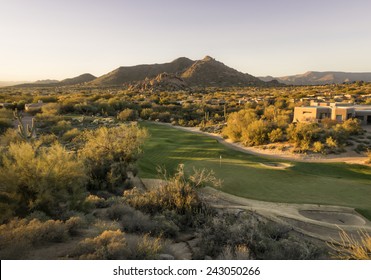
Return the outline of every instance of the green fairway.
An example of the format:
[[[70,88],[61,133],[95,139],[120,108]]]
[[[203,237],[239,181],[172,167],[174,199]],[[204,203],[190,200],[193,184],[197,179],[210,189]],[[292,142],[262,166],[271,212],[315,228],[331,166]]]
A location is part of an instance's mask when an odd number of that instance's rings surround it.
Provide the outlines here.
[[[194,167],[212,169],[218,178],[223,180],[222,190],[226,192],[240,196],[259,200],[279,202],[298,203],[324,204],[353,207],[371,220],[371,167],[359,165],[350,165],[342,163],[308,163],[292,162],[292,167],[285,169],[276,169],[265,166],[260,163],[280,162],[278,160],[259,157],[243,153],[229,148],[206,136],[183,131],[166,126],[149,123],[142,123],[141,126],[146,127],[151,135],[145,144],[143,157],[139,161],[140,177],[145,178],[157,178],[156,166],[164,166],[169,172],[174,170],[179,163],[185,164],[186,170],[190,170]]]

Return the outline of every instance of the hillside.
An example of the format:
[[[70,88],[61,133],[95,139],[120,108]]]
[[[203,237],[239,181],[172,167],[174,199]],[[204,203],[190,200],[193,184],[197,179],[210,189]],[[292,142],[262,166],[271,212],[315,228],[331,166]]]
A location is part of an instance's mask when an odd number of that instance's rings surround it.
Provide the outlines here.
[[[57,84],[65,86],[66,85],[74,85],[86,83],[91,81],[95,79],[96,79],[96,77],[89,73],[88,73],[72,78],[70,78],[63,80]]]
[[[120,67],[98,78],[91,82],[92,85],[104,86],[107,85],[121,85],[125,84],[144,80],[147,78],[154,78],[158,75],[162,73],[167,73],[180,74],[193,64],[194,62],[187,58],[183,57],[175,60],[169,63],[159,64],[153,64],[141,65],[125,67]]]
[[[0,81],[0,87],[4,87],[15,86],[15,85],[27,83],[26,81]]]
[[[238,86],[261,85],[265,84],[262,81],[255,77],[248,74],[245,74],[227,66],[220,62],[208,56],[207,55],[204,59],[197,61],[182,74],[181,76],[189,85],[194,86]]]
[[[174,91],[185,90],[189,89],[188,85],[187,84],[183,79],[179,77],[174,74],[162,73],[152,79],[147,78],[143,81],[132,83],[129,87],[130,90],[151,91],[153,92],[158,91]]]
[[[89,73],[85,73],[76,77],[70,78],[65,79],[61,81],[55,80],[39,80],[35,82],[15,85],[15,87],[50,87],[69,86],[83,84],[91,81],[97,78]]]
[[[313,85],[336,84],[340,84],[346,82],[351,82],[360,81],[371,82],[371,72],[361,73],[340,72],[328,71],[324,72],[310,71],[303,74],[294,75],[281,77],[273,77],[269,76],[265,77],[258,77],[263,81],[267,82],[275,79],[282,83],[289,85]]]

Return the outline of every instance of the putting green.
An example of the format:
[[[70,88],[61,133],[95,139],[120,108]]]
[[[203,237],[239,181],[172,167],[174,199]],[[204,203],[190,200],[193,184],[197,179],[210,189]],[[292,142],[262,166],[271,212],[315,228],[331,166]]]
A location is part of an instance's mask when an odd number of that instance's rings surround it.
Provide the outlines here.
[[[179,163],[185,164],[186,171],[194,168],[205,168],[214,170],[217,177],[223,180],[222,191],[244,197],[260,200],[276,202],[322,204],[354,207],[369,219],[371,219],[371,168],[363,165],[352,165],[341,163],[313,163],[289,162],[290,166],[286,168],[272,168],[272,164],[285,161],[260,157],[240,152],[227,147],[219,143],[215,139],[202,135],[183,131],[166,126],[150,123],[141,123],[141,126],[147,128],[151,136],[145,143],[142,157],[139,161],[140,176],[144,178],[157,178],[156,167],[160,166],[164,167],[170,172],[174,171]]]

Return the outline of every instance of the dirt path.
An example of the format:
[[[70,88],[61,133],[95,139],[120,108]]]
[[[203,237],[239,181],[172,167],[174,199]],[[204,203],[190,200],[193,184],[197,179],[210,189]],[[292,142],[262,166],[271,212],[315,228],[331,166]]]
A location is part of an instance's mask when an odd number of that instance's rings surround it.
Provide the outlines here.
[[[333,206],[305,204],[295,204],[277,203],[260,201],[239,197],[222,192],[208,187],[201,190],[202,197],[213,207],[225,210],[233,211],[237,214],[242,211],[251,211],[263,216],[270,220],[290,226],[294,230],[308,236],[325,241],[335,240],[340,241],[339,236],[340,229],[357,238],[359,230],[371,233],[371,222],[367,220],[356,212],[353,208]]]
[[[236,196],[222,192],[213,188],[207,187],[200,190],[199,194],[206,203],[214,208],[231,213],[238,214],[245,211],[254,212],[270,220],[278,223],[287,225],[297,232],[316,239],[324,241],[339,240],[339,231],[343,230],[357,238],[359,230],[365,231],[371,233],[371,222],[356,212],[353,208],[336,206],[305,204],[277,203],[254,200]],[[152,189],[160,186],[166,184],[166,181],[158,179],[141,179],[148,190]]]
[[[196,127],[187,127],[175,126],[168,123],[154,122],[153,123],[166,126],[172,127],[181,130],[194,133],[205,135],[216,140],[220,143],[228,147],[241,152],[258,156],[263,157],[272,158],[291,161],[298,162],[312,162],[316,163],[337,162],[342,162],[356,164],[361,164],[370,165],[365,162],[369,159],[365,156],[359,155],[355,153],[347,153],[344,155],[329,155],[325,156],[321,155],[313,155],[287,154],[283,153],[277,154],[277,152],[274,153],[270,150],[264,150],[254,147],[246,147],[239,143],[234,143],[227,139],[222,138],[219,134],[216,134],[200,131],[200,128]]]

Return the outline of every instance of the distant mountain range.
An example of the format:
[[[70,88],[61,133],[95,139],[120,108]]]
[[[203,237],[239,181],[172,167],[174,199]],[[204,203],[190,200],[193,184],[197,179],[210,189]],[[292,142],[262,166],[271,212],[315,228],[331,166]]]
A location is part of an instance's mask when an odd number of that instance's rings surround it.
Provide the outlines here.
[[[14,86],[19,87],[50,87],[67,86],[85,84],[96,79],[98,77],[93,76],[92,74],[86,73],[73,78],[68,78],[61,81],[48,79],[46,80],[39,80],[35,82],[31,83],[27,83],[17,84]]]
[[[181,57],[169,63],[157,64],[148,64],[132,66],[122,66],[104,75],[96,77],[90,74],[84,74],[77,77],[66,79],[61,81],[53,80],[40,80],[33,83],[26,83],[15,85],[18,87],[35,87],[84,85],[97,86],[127,86],[132,89],[145,90],[177,90],[188,89],[192,87],[227,87],[260,86],[295,85],[312,85],[335,84],[358,81],[371,82],[371,73],[324,72],[316,72],[312,71],[297,75],[278,77],[267,76],[258,78],[251,75],[237,71],[206,55],[204,59],[194,61],[185,57]],[[16,82],[0,82],[0,86],[10,86],[16,84]]]
[[[167,83],[172,88],[176,88],[178,84],[181,88],[198,86],[207,87],[211,86],[218,87],[245,86],[262,86],[272,84],[264,82],[259,79],[248,74],[245,74],[229,67],[207,55],[204,59],[193,61],[184,57],[179,58],[169,63],[160,64],[140,65],[128,67],[120,67],[92,81],[88,84],[99,86],[118,85],[128,85],[136,87],[136,84],[147,89],[151,89],[151,86],[155,87],[161,84],[162,89]],[[152,78],[152,82],[145,81]]]
[[[30,82],[24,81],[0,81],[0,87],[7,87],[16,85],[21,84],[28,83]]]
[[[240,72],[223,64],[207,55],[204,59],[194,61],[185,57],[181,57],[169,63],[157,64],[151,64],[121,67],[97,78],[90,74],[84,74],[80,76],[62,81],[48,80],[36,81],[38,82],[18,85],[16,87],[35,87],[58,86],[80,85],[81,84],[93,86],[127,86],[132,89],[149,90],[181,90],[188,89],[192,87],[217,87],[250,86],[261,86],[280,85],[275,81],[265,82],[251,75]]]
[[[265,77],[258,77],[262,80],[268,82],[274,80],[276,80],[281,83],[288,85],[314,85],[335,84],[348,83],[358,81],[371,82],[371,72],[362,73],[340,72],[336,72],[330,71],[322,72],[310,71],[303,74],[294,75],[281,77],[273,77],[269,76]]]

